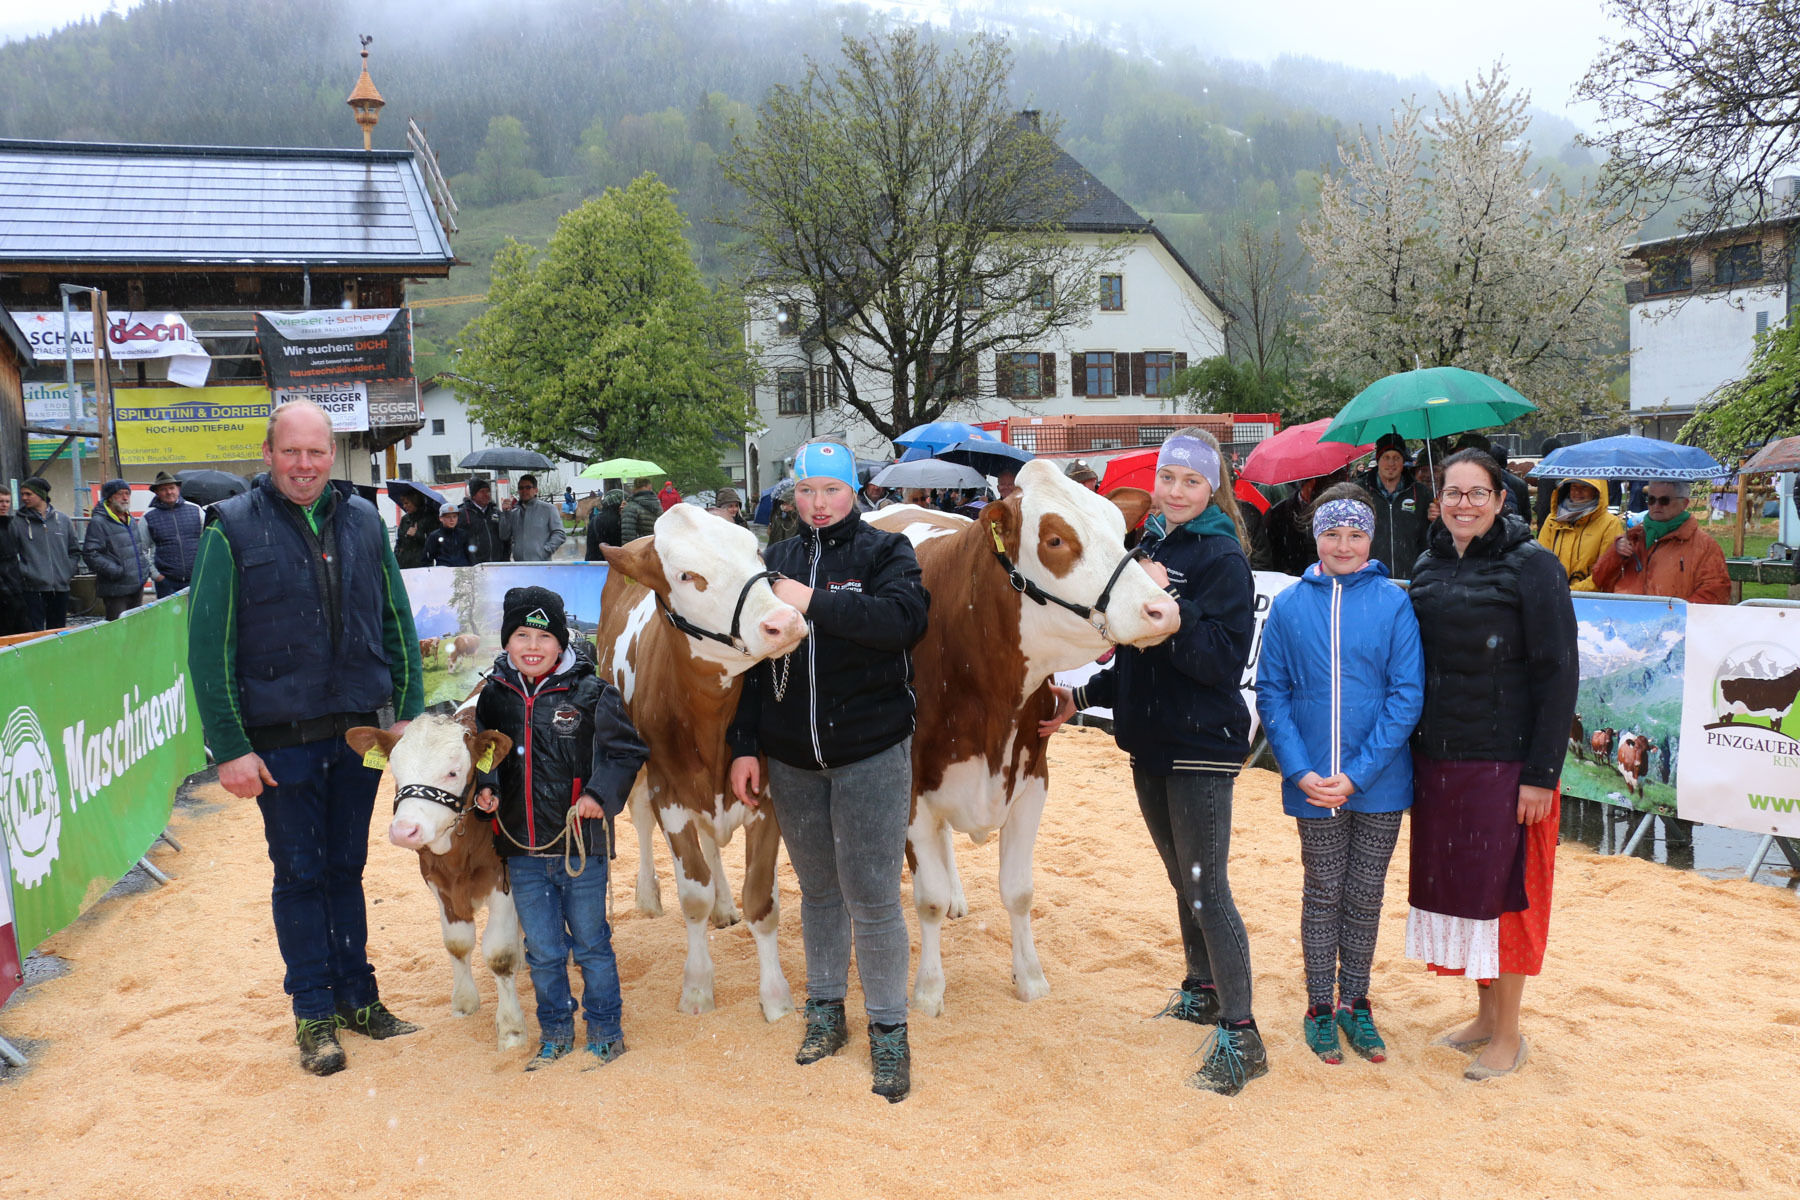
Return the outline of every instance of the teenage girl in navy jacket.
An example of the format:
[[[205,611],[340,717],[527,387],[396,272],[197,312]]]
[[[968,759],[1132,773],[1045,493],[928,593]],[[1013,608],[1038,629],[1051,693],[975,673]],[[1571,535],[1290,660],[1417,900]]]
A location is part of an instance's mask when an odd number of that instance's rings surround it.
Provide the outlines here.
[[[1178,918],[1187,962],[1187,977],[1164,1013],[1202,1024],[1219,1023],[1201,1069],[1189,1081],[1198,1088],[1232,1096],[1268,1069],[1266,1052],[1252,1015],[1251,975],[1246,930],[1231,895],[1227,872],[1234,779],[1247,755],[1250,719],[1240,688],[1254,636],[1254,583],[1216,441],[1202,430],[1172,435],[1161,448],[1153,491],[1158,513],[1145,526],[1146,572],[1178,599],[1182,624],[1173,639],[1146,649],[1120,646],[1114,663],[1073,693],[1057,687],[1058,711],[1043,727],[1047,733],[1079,707],[1112,707],[1116,741],[1131,757],[1134,787],[1151,836],[1178,896]]]

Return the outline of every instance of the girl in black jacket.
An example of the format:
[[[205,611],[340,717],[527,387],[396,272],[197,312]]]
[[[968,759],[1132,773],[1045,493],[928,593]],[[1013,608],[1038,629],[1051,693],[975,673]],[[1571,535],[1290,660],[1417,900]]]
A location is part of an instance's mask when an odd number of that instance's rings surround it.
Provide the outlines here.
[[[775,594],[807,616],[809,637],[793,654],[748,671],[728,739],[734,755],[730,770],[731,789],[743,803],[755,806],[762,781],[758,753],[768,757],[770,795],[803,897],[802,916],[807,965],[806,1032],[795,1061],[804,1065],[836,1053],[849,1040],[844,1006],[852,944],[868,1011],[874,1092],[896,1103],[910,1088],[910,1054],[906,1024],[910,939],[901,906],[900,885],[911,799],[910,751],[914,712],[909,650],[924,636],[929,600],[911,544],[904,536],[864,526],[857,510],[853,459],[842,444],[817,443],[802,447],[795,466],[801,535],[768,547],[764,561],[787,577],[774,582]]]
[[[509,589],[504,599],[502,632],[505,647],[476,702],[477,727],[496,730],[512,738],[517,752],[483,768],[476,807],[497,814],[496,848],[507,859],[509,881],[524,934],[542,1044],[526,1070],[547,1066],[572,1051],[574,1002],[567,979],[571,954],[582,973],[589,1067],[602,1065],[623,1054],[620,984],[606,916],[608,845],[603,819],[619,813],[648,751],[626,714],[618,690],[598,677],[591,661],[571,649],[562,597],[540,586]]]
[[[1158,513],[1145,525],[1146,571],[1180,601],[1181,627],[1170,641],[1143,650],[1121,645],[1114,663],[1075,692],[1055,687],[1059,705],[1049,729],[1085,706],[1112,707],[1116,740],[1129,754],[1141,812],[1178,898],[1178,916],[1188,974],[1162,1014],[1218,1027],[1192,1086],[1226,1095],[1237,1094],[1249,1080],[1268,1072],[1266,1053],[1252,1014],[1251,975],[1246,931],[1231,894],[1227,872],[1234,780],[1248,751],[1249,712],[1240,690],[1254,635],[1254,582],[1216,440],[1201,430],[1172,435],[1161,448],[1153,491]]]

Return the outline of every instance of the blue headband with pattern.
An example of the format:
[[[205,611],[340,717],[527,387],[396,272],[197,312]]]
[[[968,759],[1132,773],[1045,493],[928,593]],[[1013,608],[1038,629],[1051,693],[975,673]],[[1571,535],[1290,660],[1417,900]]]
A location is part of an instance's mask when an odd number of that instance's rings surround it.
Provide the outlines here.
[[[1358,529],[1373,537],[1375,529],[1374,514],[1369,506],[1355,499],[1343,498],[1323,504],[1313,513],[1312,530],[1315,538],[1333,528],[1348,527]]]
[[[1215,491],[1219,488],[1220,474],[1220,461],[1218,451],[1201,439],[1179,433],[1169,436],[1162,445],[1157,461],[1157,468],[1172,464],[1186,467],[1203,476]]]

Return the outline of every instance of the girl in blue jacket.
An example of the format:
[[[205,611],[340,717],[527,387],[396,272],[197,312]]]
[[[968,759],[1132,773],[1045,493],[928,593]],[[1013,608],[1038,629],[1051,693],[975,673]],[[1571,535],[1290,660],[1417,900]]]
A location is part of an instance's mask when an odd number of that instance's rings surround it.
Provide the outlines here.
[[[1390,582],[1387,566],[1369,557],[1376,519],[1366,493],[1355,484],[1339,484],[1322,494],[1311,518],[1320,561],[1272,602],[1257,669],[1258,710],[1282,774],[1284,811],[1297,819],[1304,869],[1302,935],[1309,1002],[1303,1028],[1309,1046],[1325,1063],[1340,1063],[1339,1028],[1359,1055],[1375,1063],[1385,1060],[1385,1045],[1376,1028],[1367,996],[1386,876],[1404,811],[1412,800],[1412,763],[1406,746],[1422,712],[1424,671],[1418,626],[1406,593]]]

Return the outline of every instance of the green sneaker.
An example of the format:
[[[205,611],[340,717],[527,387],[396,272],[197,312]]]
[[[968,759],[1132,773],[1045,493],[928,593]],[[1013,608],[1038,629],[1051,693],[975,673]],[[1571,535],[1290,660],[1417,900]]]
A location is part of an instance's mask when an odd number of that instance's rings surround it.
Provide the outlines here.
[[[1220,1004],[1216,990],[1211,988],[1191,987],[1185,984],[1172,992],[1169,1000],[1159,1012],[1153,1014],[1153,1018],[1171,1017],[1201,1025],[1216,1025],[1220,1015]]]
[[[572,1052],[572,1041],[559,1041],[543,1040],[538,1051],[525,1065],[524,1070],[528,1072],[538,1070],[551,1065]]]
[[[1366,997],[1357,999],[1350,1005],[1340,1005],[1336,1012],[1336,1023],[1343,1031],[1352,1049],[1366,1060],[1377,1063],[1385,1061],[1385,1043],[1379,1034],[1373,1021],[1370,1004]]]
[[[295,1040],[300,1049],[300,1063],[304,1071],[319,1076],[328,1076],[344,1069],[347,1063],[346,1056],[336,1036],[336,1021],[332,1018],[314,1018],[310,1019],[297,1019]]]
[[[1268,1073],[1267,1053],[1259,1032],[1254,1028],[1233,1029],[1220,1025],[1202,1049],[1206,1056],[1202,1066],[1188,1081],[1189,1086],[1227,1096],[1237,1095],[1250,1080]]]
[[[1305,1039],[1309,1049],[1325,1063],[1336,1065],[1343,1061],[1333,1010],[1329,1003],[1311,1007],[1307,1010],[1304,1020]]]
[[[419,1031],[420,1026],[397,1018],[379,999],[369,1005],[357,1008],[341,1005],[336,1009],[336,1024],[339,1029],[346,1029],[378,1041]]]

